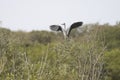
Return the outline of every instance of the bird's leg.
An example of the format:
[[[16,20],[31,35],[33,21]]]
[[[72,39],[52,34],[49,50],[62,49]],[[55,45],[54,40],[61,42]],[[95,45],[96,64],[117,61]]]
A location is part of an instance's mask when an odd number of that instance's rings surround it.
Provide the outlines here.
[[[66,31],[63,29],[62,34],[63,32],[63,36],[66,40],[67,36]]]

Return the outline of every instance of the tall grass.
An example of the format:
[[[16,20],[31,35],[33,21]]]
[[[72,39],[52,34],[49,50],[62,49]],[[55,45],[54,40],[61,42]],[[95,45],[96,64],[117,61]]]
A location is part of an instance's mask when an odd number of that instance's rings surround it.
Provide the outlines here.
[[[14,46],[10,40],[9,42],[4,40],[0,43],[6,42],[4,43],[1,49],[1,54],[5,52],[6,52],[0,59],[0,80],[102,80],[103,76],[103,67],[104,63],[103,59],[104,53],[106,46],[104,45],[104,41],[102,37],[101,39],[101,35],[97,35],[99,30],[97,29],[98,31],[91,32],[90,33],[86,33],[85,36],[81,37],[82,38],[77,40],[77,41],[73,39],[66,40],[62,42],[59,42],[53,45],[52,43],[49,44],[45,46],[41,45],[28,46],[22,45],[17,45],[16,43]],[[8,44],[10,45],[6,47],[8,48],[7,50],[5,46],[4,48],[3,46],[8,45]],[[2,38],[0,38],[0,41],[2,41]],[[40,49],[37,48],[39,47]]]

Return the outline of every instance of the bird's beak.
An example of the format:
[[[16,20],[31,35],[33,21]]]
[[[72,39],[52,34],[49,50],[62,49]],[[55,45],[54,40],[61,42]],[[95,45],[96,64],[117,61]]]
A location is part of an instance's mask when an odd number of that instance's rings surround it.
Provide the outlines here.
[[[65,23],[60,24],[63,25],[65,25]]]

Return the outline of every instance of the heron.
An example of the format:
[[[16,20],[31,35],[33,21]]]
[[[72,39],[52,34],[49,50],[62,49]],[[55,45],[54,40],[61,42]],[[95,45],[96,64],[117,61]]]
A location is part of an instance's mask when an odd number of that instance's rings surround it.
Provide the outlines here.
[[[60,25],[64,25],[64,28],[63,28],[59,25],[51,25],[50,28],[52,31],[61,31],[63,33],[65,40],[67,37],[68,39],[72,30],[73,29],[77,28],[81,26],[82,26],[83,22],[74,22],[67,30],[66,28],[66,24],[64,23]]]

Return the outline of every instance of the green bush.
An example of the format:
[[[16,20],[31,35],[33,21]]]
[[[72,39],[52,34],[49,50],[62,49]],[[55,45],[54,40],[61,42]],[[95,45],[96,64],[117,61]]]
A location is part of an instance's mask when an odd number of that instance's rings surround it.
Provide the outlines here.
[[[106,71],[107,75],[107,78],[110,78],[107,80],[111,79],[109,80],[119,80],[120,78],[120,49],[112,49],[111,51],[107,51],[106,54],[106,58],[105,56],[106,60],[105,58],[106,62],[106,69],[107,73]]]

